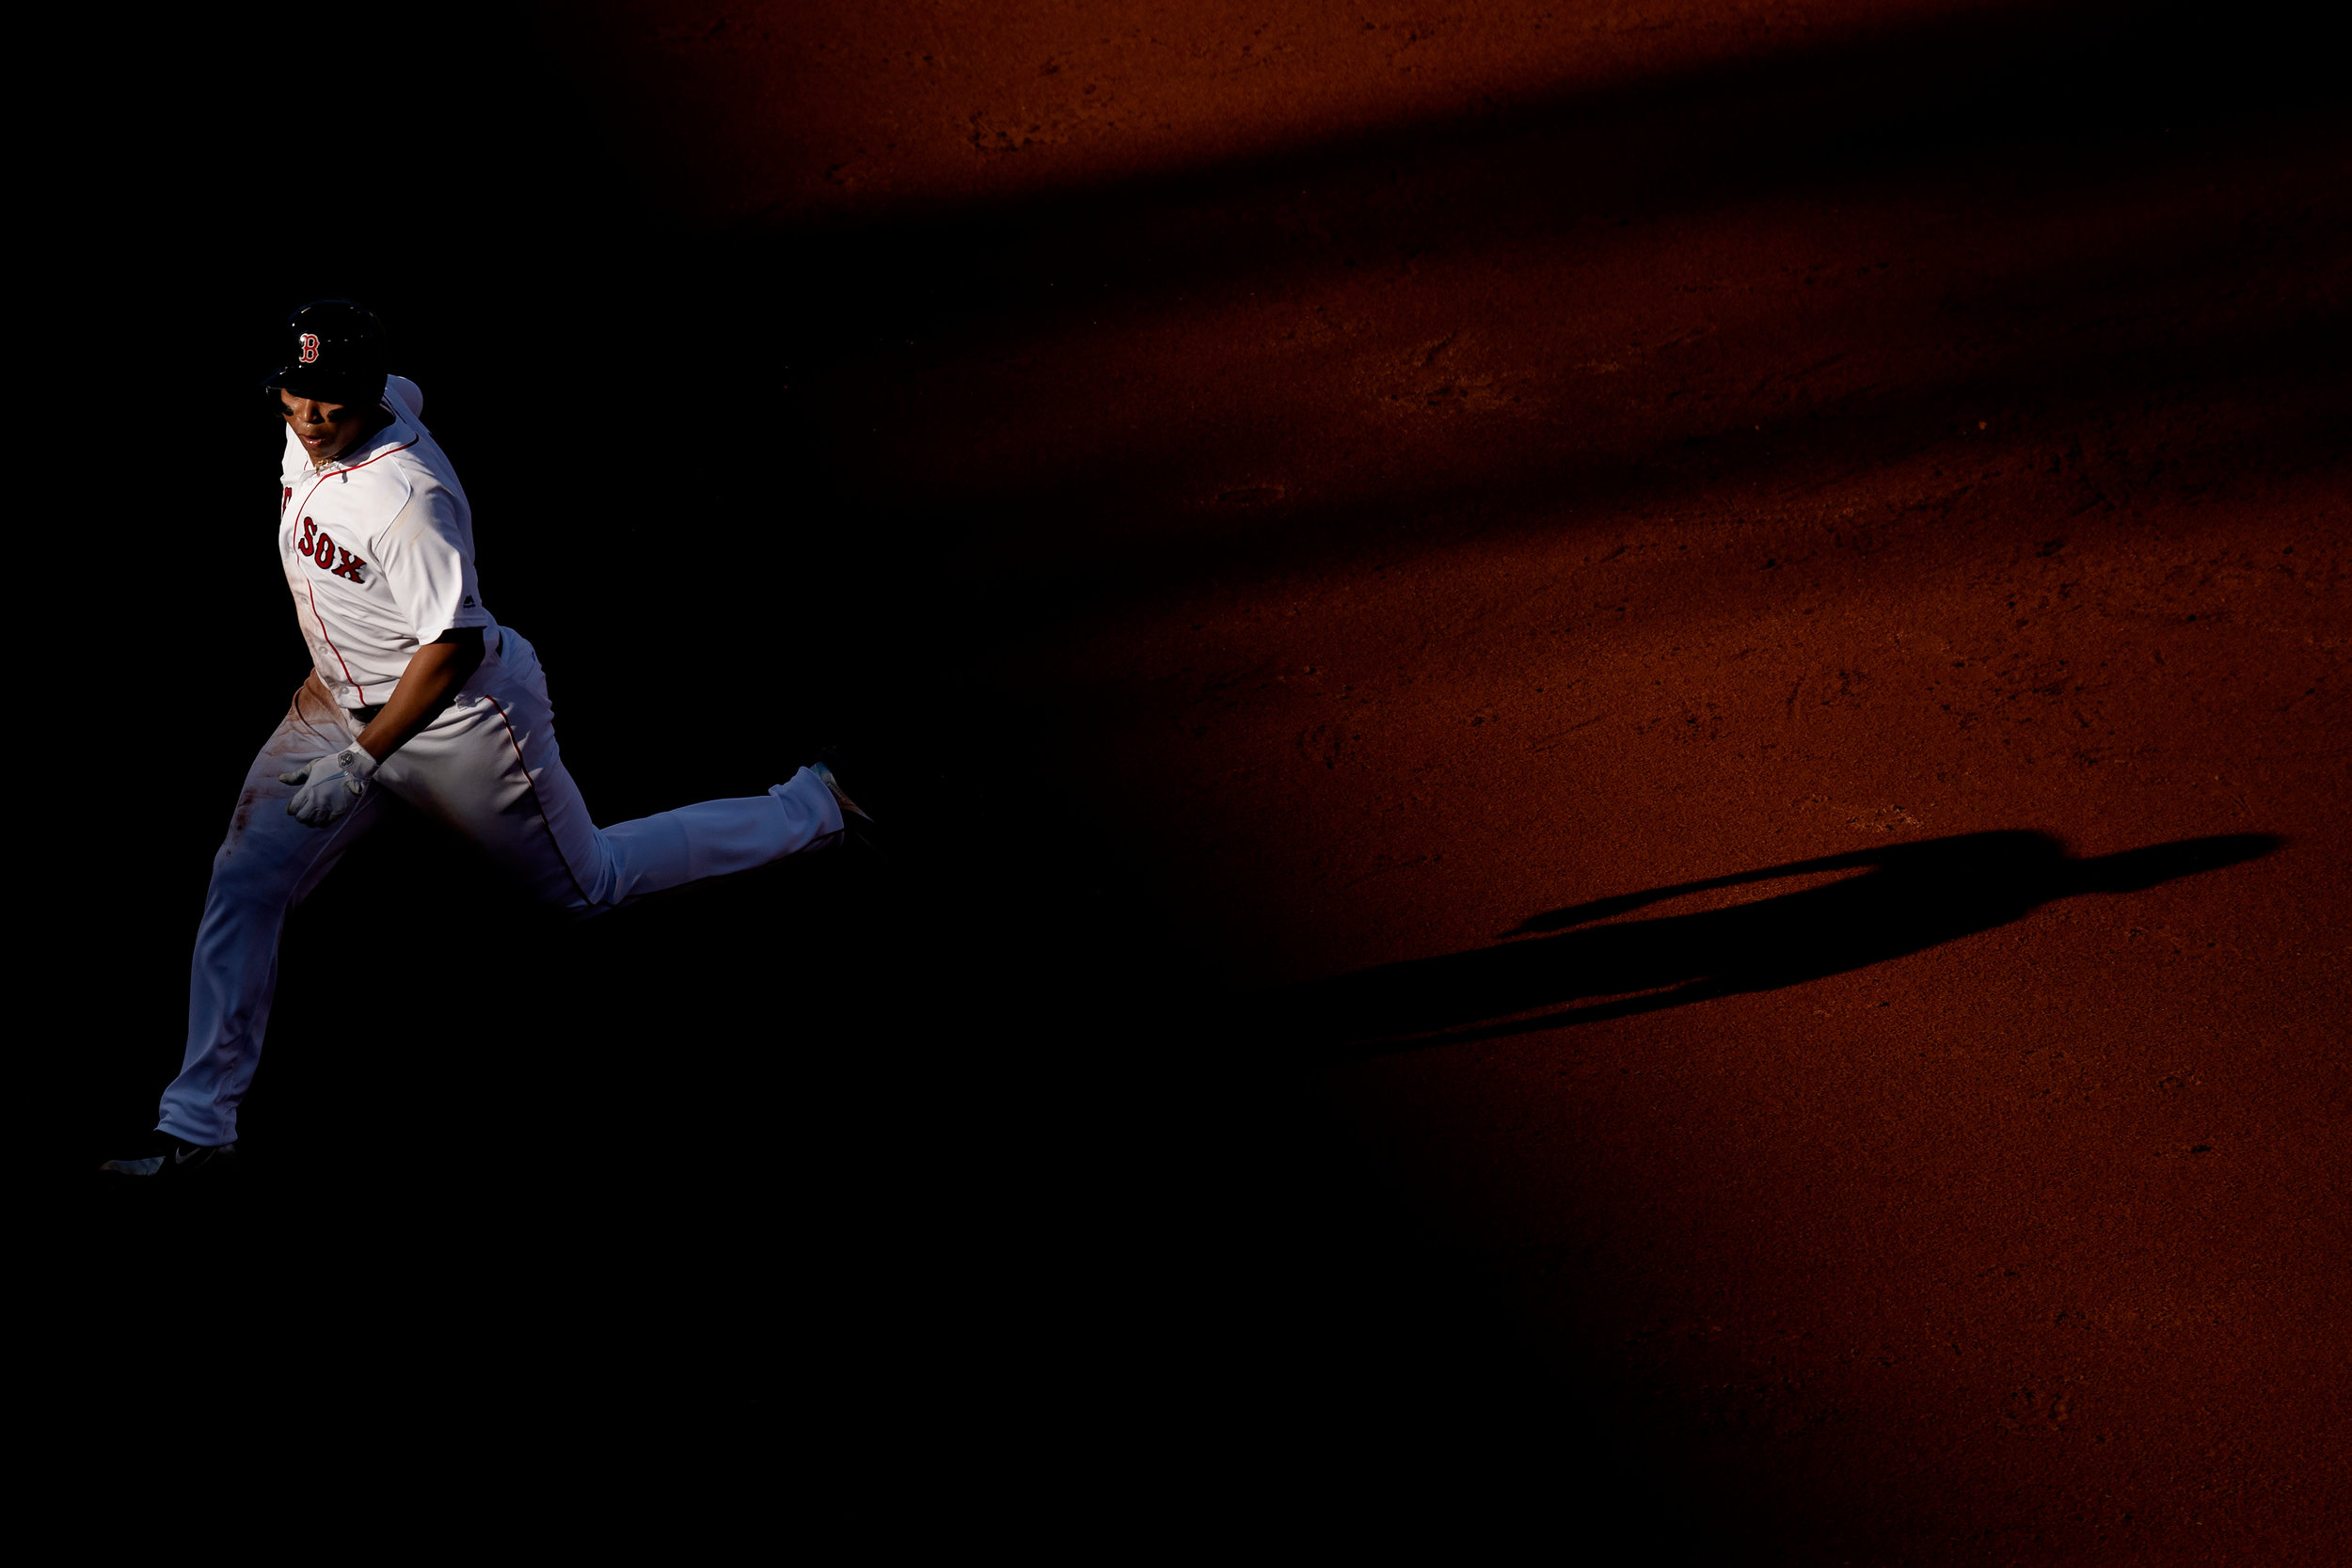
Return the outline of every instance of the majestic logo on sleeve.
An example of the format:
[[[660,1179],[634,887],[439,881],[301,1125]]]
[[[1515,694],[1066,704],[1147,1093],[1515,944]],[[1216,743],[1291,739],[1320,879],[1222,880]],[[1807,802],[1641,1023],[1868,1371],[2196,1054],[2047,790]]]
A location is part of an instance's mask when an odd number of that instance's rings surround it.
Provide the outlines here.
[[[370,564],[336,545],[331,537],[317,529],[312,518],[306,516],[301,519],[300,531],[294,545],[296,552],[310,559],[317,566],[356,582],[366,582],[361,570]]]
[[[299,340],[300,346],[299,362],[306,364],[313,363],[319,358],[320,347],[320,341],[317,335],[310,333],[302,333]]]

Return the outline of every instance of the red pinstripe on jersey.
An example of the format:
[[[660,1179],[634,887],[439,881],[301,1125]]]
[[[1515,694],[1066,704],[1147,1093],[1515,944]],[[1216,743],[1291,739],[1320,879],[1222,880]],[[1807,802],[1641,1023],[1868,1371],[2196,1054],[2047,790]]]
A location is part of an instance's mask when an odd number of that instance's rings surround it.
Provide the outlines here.
[[[327,644],[338,659],[339,666],[342,668],[345,679],[358,696],[360,707],[367,705],[364,689],[351,675],[347,663],[333,641],[316,609],[314,590],[306,582],[305,587],[310,600],[311,612],[319,626],[322,638]]]

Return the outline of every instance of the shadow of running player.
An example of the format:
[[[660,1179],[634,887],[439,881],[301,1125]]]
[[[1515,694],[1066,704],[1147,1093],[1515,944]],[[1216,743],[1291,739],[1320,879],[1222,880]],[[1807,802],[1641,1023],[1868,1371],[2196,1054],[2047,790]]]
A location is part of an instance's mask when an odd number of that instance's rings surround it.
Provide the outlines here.
[[[2006,924],[2052,900],[2083,895],[2127,893],[2265,855],[2283,841],[2267,833],[2200,838],[2077,861],[2049,835],[2025,832],[1988,832],[1832,856],[1573,905],[1530,917],[1496,946],[1394,964],[1283,990],[1267,998],[1269,1022],[1318,1056],[1353,1057],[1637,1014],[1741,992],[1775,989],[1870,965]],[[1835,871],[1858,875],[1718,910],[1596,926],[1673,897]]]

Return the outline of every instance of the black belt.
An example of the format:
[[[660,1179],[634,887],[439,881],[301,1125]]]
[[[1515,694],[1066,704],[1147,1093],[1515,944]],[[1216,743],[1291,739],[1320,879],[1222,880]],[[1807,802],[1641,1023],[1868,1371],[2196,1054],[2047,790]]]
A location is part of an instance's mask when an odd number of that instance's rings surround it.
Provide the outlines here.
[[[385,705],[380,704],[351,708],[346,710],[349,716],[362,725],[370,723],[383,711]],[[459,700],[453,697],[445,706],[452,707],[459,705]]]

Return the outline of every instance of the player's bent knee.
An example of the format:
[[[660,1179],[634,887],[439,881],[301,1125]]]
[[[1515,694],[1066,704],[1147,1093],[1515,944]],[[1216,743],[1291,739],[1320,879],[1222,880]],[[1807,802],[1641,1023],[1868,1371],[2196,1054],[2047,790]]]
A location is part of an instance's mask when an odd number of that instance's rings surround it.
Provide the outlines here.
[[[263,910],[282,910],[290,903],[300,878],[288,875],[285,867],[275,865],[259,857],[224,856],[216,860],[207,892],[208,906],[248,907]]]

